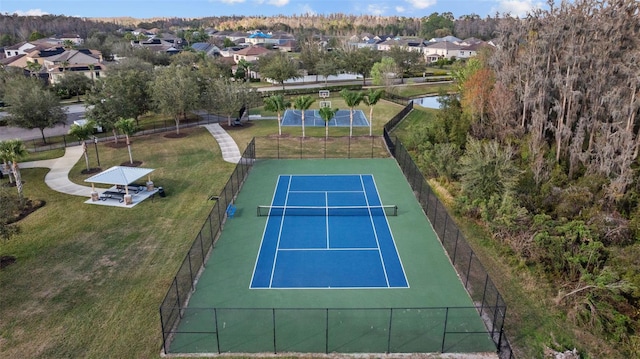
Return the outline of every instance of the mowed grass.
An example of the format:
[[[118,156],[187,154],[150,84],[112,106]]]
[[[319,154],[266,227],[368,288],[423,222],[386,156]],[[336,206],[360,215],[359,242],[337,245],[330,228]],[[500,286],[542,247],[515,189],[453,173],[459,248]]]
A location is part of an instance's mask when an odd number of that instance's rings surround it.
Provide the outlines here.
[[[253,137],[262,136],[271,136],[278,135],[278,127],[277,120],[273,119],[266,120],[251,120],[248,127],[236,127],[228,129],[229,134],[233,137],[242,151]],[[373,109],[373,135],[378,137],[382,135],[384,125],[394,116],[404,108],[404,106],[388,101],[380,99]],[[303,134],[301,126],[282,126],[282,136],[299,137]],[[325,128],[305,126],[305,135],[311,137],[325,137]],[[344,101],[337,93],[326,100],[331,101],[332,108],[337,108],[343,110],[349,110]],[[329,127],[329,137],[349,136],[349,127]],[[353,127],[353,136],[369,136],[369,127]],[[277,117],[276,113],[264,111],[263,106],[251,111],[260,114],[265,117]],[[366,118],[370,121],[369,107],[362,103],[354,109],[363,111]],[[319,99],[316,100],[309,109],[319,109]],[[293,101],[294,97],[287,99]]]
[[[183,130],[187,137],[175,139],[157,135],[134,138],[133,143],[134,160],[144,161],[142,166],[157,169],[151,174],[155,184],[165,188],[168,197],[151,199],[129,209],[84,204],[85,198],[61,194],[50,189],[43,183],[47,169],[26,169],[22,171],[26,197],[46,200],[47,205],[20,222],[22,233],[11,240],[0,244],[0,255],[17,256],[17,262],[0,271],[0,358],[151,358],[159,356],[161,341],[158,307],[189,247],[213,205],[207,198],[219,193],[235,166],[222,161],[218,144],[204,128]],[[128,160],[126,148],[113,149],[101,144],[99,149],[103,169]],[[82,158],[71,172],[71,177],[82,185],[84,162]]]

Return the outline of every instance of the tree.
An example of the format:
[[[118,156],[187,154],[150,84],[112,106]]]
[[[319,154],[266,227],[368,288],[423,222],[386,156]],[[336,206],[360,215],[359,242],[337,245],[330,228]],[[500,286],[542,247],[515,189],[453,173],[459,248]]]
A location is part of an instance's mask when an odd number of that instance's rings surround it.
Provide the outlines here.
[[[136,124],[135,120],[131,118],[127,119],[121,118],[115,123],[115,127],[121,132],[125,135],[128,152],[129,156],[130,164],[134,165],[131,148],[130,137],[138,131],[138,127]]]
[[[440,14],[435,12],[425,18],[422,18],[421,31],[422,37],[429,39],[436,37],[442,37],[453,34],[454,24],[454,18],[452,12],[447,12]]]
[[[293,106],[294,108],[299,110],[301,111],[302,129],[302,136],[304,139],[305,135],[305,111],[310,108],[310,106],[316,101],[309,95],[304,95],[298,97],[294,99]]]
[[[84,125],[72,124],[70,128],[69,134],[75,137],[82,142],[82,146],[84,158],[85,158],[86,166],[87,173],[90,172],[89,160],[86,141],[88,139],[92,136],[95,124],[93,121],[87,121]]]
[[[323,51],[322,47],[310,39],[306,39],[300,43],[301,48],[300,51],[300,60],[304,69],[310,74],[316,73],[316,81],[318,80],[317,65],[319,61],[323,58]]]
[[[28,61],[27,60],[26,68],[33,77],[37,77],[38,71],[39,73],[42,68],[42,65],[36,62]]]
[[[179,134],[179,126],[181,120],[186,120],[188,112],[196,109],[199,102],[199,90],[195,72],[191,67],[177,66],[173,65],[168,67],[159,69],[153,82],[152,87],[153,98],[160,112],[166,115],[173,117],[176,125],[176,134]]]
[[[242,115],[240,111],[245,108],[252,95],[253,97],[252,90],[244,83],[231,81],[227,78],[219,78],[210,83],[207,89],[207,94],[210,94],[212,100],[210,103],[210,110],[221,114],[227,116],[228,122],[228,126],[232,125],[231,121],[232,117],[237,117],[239,120]]]
[[[340,56],[340,59],[345,70],[349,72],[362,75],[363,79],[363,85],[366,85],[366,79],[369,75],[374,64],[381,59],[381,55],[378,51],[368,47],[365,47],[352,50],[343,51]]]
[[[394,82],[398,72],[398,68],[394,60],[390,57],[384,56],[380,62],[376,62],[373,66],[371,71],[371,75],[373,79],[373,84],[379,86],[383,86],[389,91]]]
[[[421,68],[424,68],[425,61],[423,56],[421,52],[413,51],[409,51],[402,48],[398,46],[393,46],[388,53],[388,56],[392,58],[397,66],[399,75],[401,79],[401,83],[404,83],[403,80],[405,76],[408,76],[412,73],[417,71]]]
[[[325,138],[328,138],[328,133],[329,123],[333,118],[339,109],[335,108],[324,107],[319,109],[319,114],[321,118],[325,121]]]
[[[350,129],[349,136],[352,137],[353,123],[353,114],[354,108],[358,106],[363,99],[364,95],[361,91],[356,92],[347,90],[348,89],[344,89],[340,91],[341,98],[342,97],[346,104],[350,109]]]
[[[273,95],[264,99],[264,105],[265,103],[264,110],[278,113],[277,114],[277,118],[279,131],[279,135],[282,135],[281,128],[281,116],[282,112],[291,106],[290,102],[285,100],[282,95]]]
[[[363,98],[363,100],[367,106],[369,106],[370,110],[369,114],[370,130],[369,136],[372,136],[373,116],[373,108],[378,102],[381,98],[384,91],[380,89],[376,90],[372,89],[369,89],[369,91]]]
[[[479,200],[488,201],[494,194],[501,198],[506,193],[513,190],[518,182],[520,172],[512,160],[515,153],[514,149],[509,146],[503,148],[495,141],[486,143],[470,138],[466,146],[467,151],[460,159],[460,173],[462,192],[472,200],[478,199]]]
[[[13,174],[19,198],[20,205],[24,205],[23,183],[22,183],[20,171],[18,163],[20,159],[27,155],[27,150],[22,141],[18,139],[13,139],[0,142],[0,159],[11,164],[11,170]]]
[[[326,56],[318,60],[316,64],[315,70],[317,74],[324,77],[325,86],[327,85],[327,81],[328,77],[334,75],[334,76],[338,74],[338,64],[336,63],[336,59],[329,56]]]
[[[80,102],[80,95],[83,94],[91,87],[92,81],[82,73],[74,72],[66,72],[61,78],[59,82],[54,86],[57,88],[62,89],[68,93],[73,96],[77,96],[77,101]]]
[[[284,83],[286,80],[299,77],[297,65],[285,53],[277,52],[260,58],[258,61],[259,70],[261,75],[265,78],[270,79],[282,85],[284,90]]]
[[[50,91],[44,88],[39,80],[32,78],[11,79],[7,84],[7,87],[13,89],[5,94],[5,100],[9,106],[7,109],[9,116],[7,116],[7,122],[17,127],[32,129],[36,128],[40,130],[42,137],[43,143],[47,143],[44,134],[44,129],[53,127],[58,124],[65,124],[67,119],[66,112],[59,103],[59,99]]]

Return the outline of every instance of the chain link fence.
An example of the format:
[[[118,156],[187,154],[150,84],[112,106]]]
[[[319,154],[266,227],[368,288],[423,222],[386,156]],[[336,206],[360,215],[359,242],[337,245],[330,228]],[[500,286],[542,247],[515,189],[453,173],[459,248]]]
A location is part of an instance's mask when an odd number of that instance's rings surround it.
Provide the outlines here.
[[[398,139],[391,136],[390,131],[414,108],[410,102],[406,107],[385,125],[382,139],[366,136],[359,138],[278,138],[268,137],[254,138],[248,146],[182,263],[160,307],[164,353],[181,352],[179,341],[173,342],[176,334],[185,335],[190,343],[201,342],[200,352],[318,352],[463,352],[479,338],[489,336],[501,358],[514,358],[513,352],[504,333],[506,305],[500,293],[454,221],[426,181],[410,154]],[[227,308],[187,308],[188,301],[208,256],[221,232],[226,218],[226,209],[238,193],[256,158],[364,158],[387,157],[390,153],[395,157],[474,303],[472,308],[394,308],[358,309],[298,308],[294,309],[256,308],[231,309]],[[208,327],[213,329],[189,333],[177,331],[180,321],[187,317],[203,315],[210,317]],[[481,317],[485,327],[478,331],[459,327],[457,318],[470,315]],[[226,329],[228,322],[242,319],[253,324],[252,333],[246,332],[246,327],[233,332]],[[299,318],[303,312],[306,319],[294,325],[303,325],[294,331],[297,336],[291,337],[283,328],[293,325],[290,318]],[[410,330],[406,326],[417,313],[428,318]],[[363,316],[367,317],[362,328],[346,325]],[[220,318],[224,318],[225,328],[220,327]],[[308,343],[300,347],[301,342]]]

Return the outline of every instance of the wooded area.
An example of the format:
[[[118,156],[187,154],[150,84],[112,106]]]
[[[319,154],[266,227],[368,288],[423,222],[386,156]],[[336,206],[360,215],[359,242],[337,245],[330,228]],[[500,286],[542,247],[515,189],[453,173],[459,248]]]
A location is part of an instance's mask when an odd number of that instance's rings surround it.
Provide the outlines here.
[[[611,1],[579,0],[535,12],[524,19],[507,19],[498,26],[498,48],[459,66],[455,72],[461,91],[459,96],[450,96],[442,100],[443,109],[434,122],[410,135],[409,144],[426,172],[444,184],[454,198],[457,213],[480,223],[521,265],[519,271],[525,271],[538,278],[535,287],[549,289],[548,297],[540,298],[577,328],[572,345],[591,357],[636,357],[640,351],[639,320],[640,283],[637,240],[640,230],[639,184],[637,171],[640,140],[640,82],[640,39],[639,2],[632,0]],[[555,332],[545,345],[552,347],[568,340],[564,333]],[[533,350],[523,357],[541,352]]]

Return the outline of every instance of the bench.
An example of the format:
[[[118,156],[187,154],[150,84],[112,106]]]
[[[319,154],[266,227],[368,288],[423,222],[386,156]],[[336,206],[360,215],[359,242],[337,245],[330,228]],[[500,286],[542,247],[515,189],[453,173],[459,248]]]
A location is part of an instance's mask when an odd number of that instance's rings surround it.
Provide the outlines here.
[[[233,218],[236,211],[236,206],[232,205],[234,204],[229,204],[226,210],[226,211],[228,218]]]
[[[126,186],[129,192],[133,192],[135,194],[139,193],[146,189],[146,186],[141,186],[137,185],[133,184],[135,185],[130,185]],[[116,185],[116,189],[121,193],[125,192],[125,186],[121,185]]]
[[[121,192],[111,191],[106,191],[104,192],[103,192],[100,198],[100,200],[106,201],[108,199],[117,199],[120,201],[118,202],[123,202],[125,194]]]

